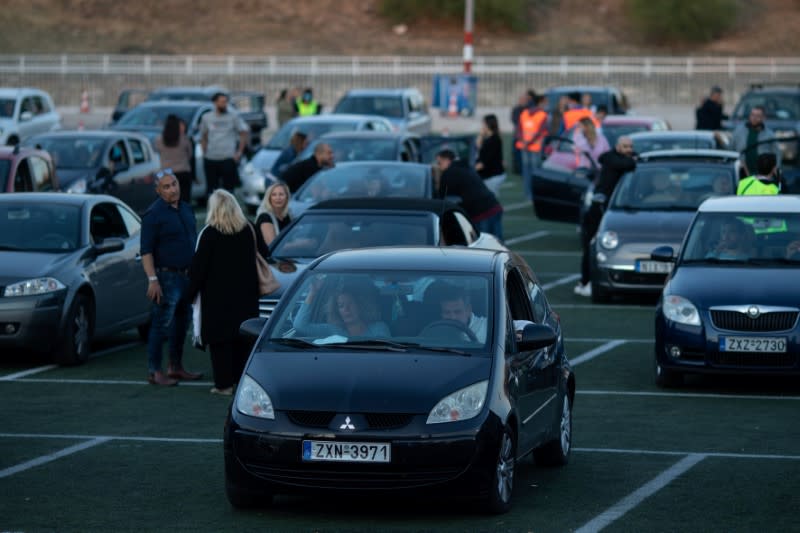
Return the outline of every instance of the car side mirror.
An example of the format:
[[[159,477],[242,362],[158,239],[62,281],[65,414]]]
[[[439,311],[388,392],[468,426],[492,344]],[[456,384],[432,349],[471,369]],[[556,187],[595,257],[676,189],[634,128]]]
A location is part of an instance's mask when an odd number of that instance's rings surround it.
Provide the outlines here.
[[[125,245],[124,240],[120,238],[106,238],[92,247],[96,255],[100,255],[122,251]]]
[[[260,317],[258,318],[253,318],[246,320],[240,325],[239,332],[241,336],[253,341],[254,341],[258,338],[267,322],[267,318]]]
[[[522,331],[522,339],[516,343],[520,352],[528,352],[548,347],[556,343],[557,336],[554,330],[549,326],[541,324],[528,324]]]
[[[674,249],[670,246],[660,246],[652,251],[650,257],[653,261],[668,262],[675,262],[676,260]]]
[[[23,122],[30,121],[33,117],[33,113],[30,111],[25,111],[20,114],[20,121]]]

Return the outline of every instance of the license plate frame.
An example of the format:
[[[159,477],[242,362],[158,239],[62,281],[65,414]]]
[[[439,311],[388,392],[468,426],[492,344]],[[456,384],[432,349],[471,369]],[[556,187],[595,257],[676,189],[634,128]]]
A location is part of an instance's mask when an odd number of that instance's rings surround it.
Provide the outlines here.
[[[385,442],[366,442],[336,441],[302,440],[301,459],[305,462],[337,462],[383,464],[391,463],[391,443]]]
[[[670,274],[675,264],[670,262],[666,262],[649,260],[637,259],[635,263],[635,270],[637,273],[652,274]]]
[[[751,353],[782,354],[787,353],[788,347],[788,341],[786,337],[759,337],[737,336],[720,336],[719,341],[719,351],[726,353]]]

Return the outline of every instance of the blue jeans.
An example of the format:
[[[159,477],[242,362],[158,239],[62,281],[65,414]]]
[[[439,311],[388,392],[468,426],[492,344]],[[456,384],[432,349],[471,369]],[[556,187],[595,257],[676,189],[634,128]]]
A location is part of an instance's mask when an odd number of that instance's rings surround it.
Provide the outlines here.
[[[522,152],[522,172],[524,192],[526,199],[533,200],[533,171],[540,166],[541,160],[541,152],[535,152],[526,150]]]
[[[152,373],[162,370],[162,347],[165,339],[169,341],[169,358],[171,366],[179,369],[182,364],[183,349],[189,320],[191,316],[191,304],[182,298],[188,284],[188,276],[175,272],[162,271],[157,273],[162,293],[160,304],[153,303],[151,312],[152,320],[148,340],[148,372]]]
[[[476,223],[477,228],[483,233],[484,232],[492,234],[501,241],[503,241],[502,216],[503,212],[501,211],[496,214],[486,219],[480,221]]]

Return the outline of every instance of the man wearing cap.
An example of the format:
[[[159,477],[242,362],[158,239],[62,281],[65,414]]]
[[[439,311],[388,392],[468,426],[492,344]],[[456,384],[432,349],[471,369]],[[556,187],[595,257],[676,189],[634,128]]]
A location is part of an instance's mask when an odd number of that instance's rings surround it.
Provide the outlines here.
[[[239,179],[237,166],[247,144],[248,134],[248,126],[236,111],[228,108],[228,97],[224,93],[218,92],[213,95],[212,100],[215,106],[214,112],[208,112],[202,117],[200,126],[201,132],[201,144],[204,156],[204,169],[208,196],[221,185],[225,189],[231,192],[239,185]]]
[[[182,298],[188,283],[188,269],[191,263],[197,237],[195,217],[189,204],[180,200],[180,189],[177,178],[169,169],[155,174],[157,198],[144,214],[142,221],[140,250],[143,268],[148,278],[147,297],[152,301],[151,320],[147,349],[148,357],[148,381],[155,385],[176,385],[179,380],[198,380],[203,374],[186,371],[182,364],[183,349],[190,315],[190,304]],[[165,338],[169,341],[169,367],[166,376],[162,370],[162,349]]]

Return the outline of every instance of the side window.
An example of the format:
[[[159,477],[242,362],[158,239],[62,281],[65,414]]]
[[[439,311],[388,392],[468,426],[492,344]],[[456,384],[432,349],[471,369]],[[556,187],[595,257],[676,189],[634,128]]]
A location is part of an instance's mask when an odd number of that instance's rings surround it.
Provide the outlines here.
[[[141,228],[141,224],[137,216],[133,214],[130,210],[118,205],[116,207],[120,214],[125,225],[128,235],[132,236],[138,234]]]
[[[43,98],[37,95],[37,96],[33,97],[33,109],[34,115],[44,114],[47,110],[45,109],[46,105]]]
[[[108,203],[99,204],[92,208],[90,219],[90,232],[93,242],[96,244],[101,242],[107,238],[128,238],[128,231],[121,215],[114,204]]]
[[[516,269],[510,269],[507,274],[506,281],[506,295],[511,315],[512,320],[524,320],[533,321],[534,319],[531,310],[527,291],[521,275]]]
[[[466,244],[468,245],[473,243],[477,238],[478,234],[473,225],[462,213],[458,212],[453,212],[454,216],[462,231],[466,238]]]
[[[138,164],[146,162],[146,154],[141,142],[138,140],[130,138],[132,139],[128,139],[134,164]]]
[[[528,292],[530,299],[534,318],[534,322],[541,324],[545,321],[547,316],[549,307],[543,291],[539,285],[528,278],[526,281],[528,288]]]
[[[35,156],[31,156],[28,160],[32,180],[33,190],[36,191],[49,191],[53,190],[52,176],[50,167],[45,159]]]
[[[27,160],[23,160],[18,165],[14,179],[14,192],[33,192],[33,188],[29,165]]]
[[[35,114],[35,107],[34,102],[32,97],[25,97],[22,103],[21,109],[21,113],[28,112]]]
[[[119,166],[128,167],[130,164],[129,158],[126,147],[123,141],[117,141],[112,147],[109,154],[109,160],[113,162],[115,166]]]

